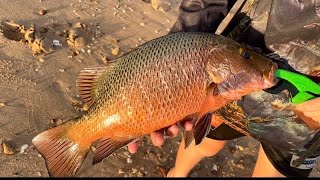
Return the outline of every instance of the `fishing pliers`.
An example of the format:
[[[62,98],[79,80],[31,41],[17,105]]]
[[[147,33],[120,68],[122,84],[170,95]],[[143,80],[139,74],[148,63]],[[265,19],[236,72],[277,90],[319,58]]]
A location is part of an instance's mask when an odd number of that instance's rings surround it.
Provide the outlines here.
[[[274,87],[270,88],[267,92],[272,91],[271,93],[278,93],[283,90],[286,89],[290,92],[292,96],[290,99],[291,102],[295,104],[299,104],[317,97],[320,97],[320,84],[318,84],[305,75],[287,70],[283,69],[277,69],[275,73],[275,77],[279,79],[279,80],[278,84]]]

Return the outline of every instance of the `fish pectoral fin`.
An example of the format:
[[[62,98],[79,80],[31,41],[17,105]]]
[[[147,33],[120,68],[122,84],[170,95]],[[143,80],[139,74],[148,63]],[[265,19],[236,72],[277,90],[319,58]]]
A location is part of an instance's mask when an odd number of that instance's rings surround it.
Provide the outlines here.
[[[94,155],[92,164],[94,165],[95,164],[100,162],[105,158],[112,154],[115,151],[126,145],[132,141],[135,139],[132,139],[120,141],[113,140],[110,138],[104,138],[100,139],[97,145],[96,150]]]
[[[79,92],[80,96],[84,101],[88,107],[88,108],[94,103],[96,98],[94,93],[93,91],[95,88],[95,84],[101,75],[108,71],[112,70],[115,65],[117,61],[112,61],[114,62],[110,62],[107,66],[98,67],[86,68],[80,71],[76,81],[76,85]]]
[[[76,142],[71,139],[67,136],[67,131],[70,126],[69,121],[61,125],[43,132],[36,136],[32,141],[39,153],[44,157],[46,161],[46,165],[50,176],[59,177],[74,176],[83,162],[89,150],[91,145],[86,145],[80,142]]]
[[[197,119],[192,130],[195,141],[195,145],[197,145],[201,143],[201,142],[204,138],[208,134],[210,130],[212,117],[213,113],[208,113],[204,115]]]
[[[213,82],[209,83],[206,87],[205,92],[206,90],[206,95],[208,95],[212,96],[217,95],[217,92],[218,94],[216,87],[217,89],[217,84]]]

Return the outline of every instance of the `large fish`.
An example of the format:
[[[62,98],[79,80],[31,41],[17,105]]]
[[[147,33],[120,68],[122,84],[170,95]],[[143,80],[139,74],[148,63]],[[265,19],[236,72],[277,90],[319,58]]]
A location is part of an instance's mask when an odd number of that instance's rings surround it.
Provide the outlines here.
[[[160,129],[171,125],[185,118],[196,118],[196,124],[194,128],[194,138],[198,144],[205,135],[205,131],[210,127],[210,121],[205,114],[210,111],[214,111],[246,94],[273,86],[276,81],[273,75],[277,66],[270,60],[225,37],[207,33],[174,33],[150,41],[125,54],[104,67],[87,68],[81,71],[77,80],[77,86],[81,95],[89,109],[83,116],[66,122],[58,126],[43,132],[36,136],[32,142],[45,159],[50,176],[73,176],[77,172],[93,143],[98,142],[92,164],[98,163],[118,149],[138,138]],[[206,102],[207,96],[212,97],[213,101]],[[204,116],[196,116],[200,111]]]

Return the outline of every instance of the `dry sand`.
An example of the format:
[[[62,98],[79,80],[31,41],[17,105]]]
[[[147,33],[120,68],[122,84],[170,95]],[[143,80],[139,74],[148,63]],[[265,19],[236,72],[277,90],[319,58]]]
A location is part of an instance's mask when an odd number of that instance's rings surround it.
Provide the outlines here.
[[[31,143],[32,138],[38,133],[58,123],[75,117],[81,113],[81,101],[77,94],[75,82],[78,73],[82,68],[98,65],[104,65],[109,59],[113,59],[125,52],[144,42],[160,36],[166,34],[175,21],[178,14],[178,8],[180,1],[172,1],[170,6],[165,5],[163,9],[170,8],[167,12],[157,11],[149,4],[139,0],[73,0],[69,1],[55,0],[1,0],[0,5],[0,18],[4,35],[0,37],[0,140],[9,146],[14,154],[9,155],[1,149],[0,160],[0,176],[48,176],[44,160],[34,148]],[[166,141],[162,149],[152,146],[149,137],[143,137],[143,145],[137,154],[130,155],[126,148],[122,148],[99,164],[91,166],[91,153],[76,176],[164,176],[173,165],[180,137]],[[190,176],[251,176],[257,156],[258,142],[248,137],[231,141],[216,157],[204,159],[192,172]],[[311,176],[319,176],[318,166],[313,172]],[[11,20],[11,25],[5,22]],[[56,45],[52,46],[54,39]]]

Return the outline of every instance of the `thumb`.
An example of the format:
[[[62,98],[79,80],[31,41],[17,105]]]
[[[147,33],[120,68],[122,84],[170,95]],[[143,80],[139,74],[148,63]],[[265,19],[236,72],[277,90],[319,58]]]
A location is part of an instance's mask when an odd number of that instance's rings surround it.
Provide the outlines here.
[[[301,112],[309,112],[320,111],[320,97],[317,98],[303,102],[303,103],[296,105],[296,110],[297,110]]]

